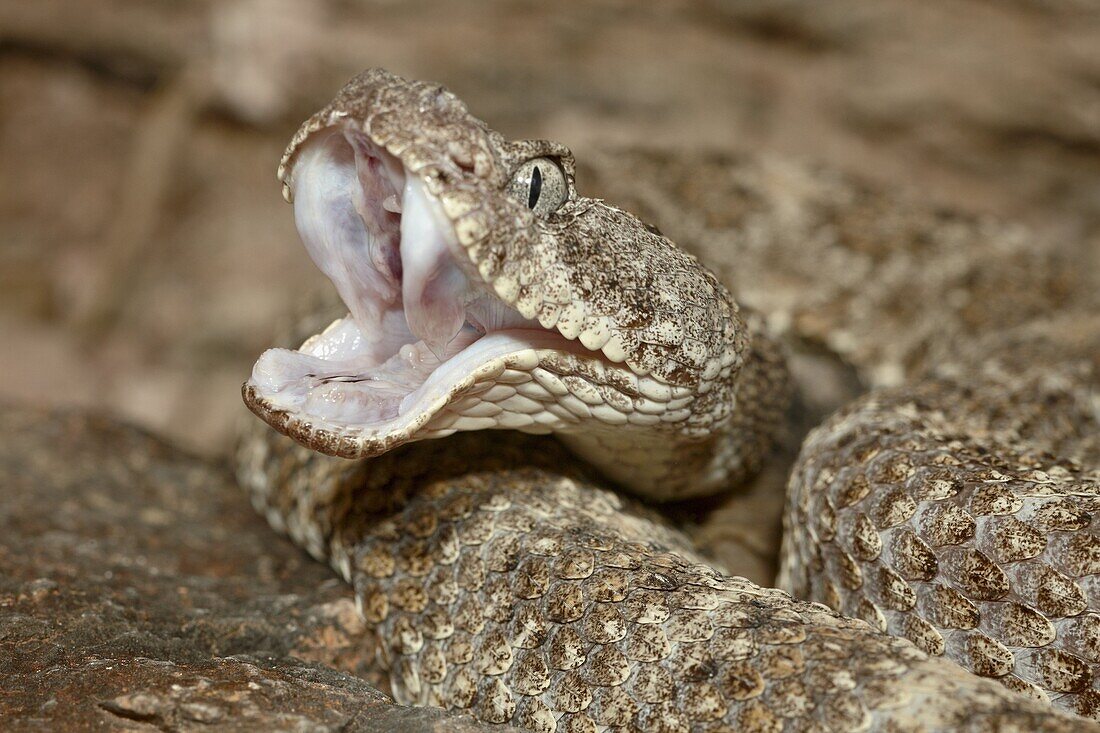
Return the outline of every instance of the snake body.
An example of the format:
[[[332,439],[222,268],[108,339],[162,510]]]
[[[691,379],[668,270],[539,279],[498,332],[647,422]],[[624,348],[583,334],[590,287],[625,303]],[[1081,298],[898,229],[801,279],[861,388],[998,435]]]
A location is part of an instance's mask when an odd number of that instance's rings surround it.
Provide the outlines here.
[[[614,487],[657,501],[710,494],[751,474],[764,458],[785,406],[788,382],[780,352],[755,314],[739,307],[716,278],[662,234],[625,212],[576,193],[570,151],[548,141],[505,141],[442,88],[374,70],[359,76],[295,135],[280,171],[307,243],[353,313],[295,351],[268,351],[243,390],[248,407],[296,443],[255,427],[242,440],[238,475],[270,522],[343,574],[373,629],[398,702],[468,709],[487,722],[510,722],[534,730],[1079,730],[1090,724],[971,672],[996,676],[1083,714],[1095,714],[1097,647],[1096,482],[1080,464],[1093,454],[1094,354],[1086,337],[1063,369],[1019,370],[1008,357],[865,398],[828,421],[810,436],[792,478],[783,576],[792,589],[849,615],[723,573],[696,555],[688,538]],[[1001,393],[1012,411],[990,411],[984,394]],[[1028,338],[1036,354],[1072,348]],[[1059,402],[1064,423],[1039,409]],[[938,655],[970,660],[971,673]],[[317,211],[344,224],[318,226]]]

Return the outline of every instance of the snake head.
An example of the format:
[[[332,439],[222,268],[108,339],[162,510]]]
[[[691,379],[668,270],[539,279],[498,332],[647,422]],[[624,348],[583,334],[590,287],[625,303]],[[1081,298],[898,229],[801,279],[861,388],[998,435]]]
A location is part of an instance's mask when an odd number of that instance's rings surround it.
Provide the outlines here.
[[[293,203],[297,228],[314,262],[333,282],[350,313],[295,350],[271,349],[261,356],[243,390],[248,407],[274,427],[320,452],[345,457],[369,457],[407,441],[442,436],[460,430],[501,427],[540,433],[636,427],[699,436],[729,415],[729,382],[742,364],[746,334],[735,304],[717,280],[691,256],[629,213],[577,193],[573,155],[563,145],[545,140],[509,141],[470,114],[463,102],[439,85],[403,79],[377,68],[358,75],[330,103],[304,123],[290,143],[279,170],[285,197]]]

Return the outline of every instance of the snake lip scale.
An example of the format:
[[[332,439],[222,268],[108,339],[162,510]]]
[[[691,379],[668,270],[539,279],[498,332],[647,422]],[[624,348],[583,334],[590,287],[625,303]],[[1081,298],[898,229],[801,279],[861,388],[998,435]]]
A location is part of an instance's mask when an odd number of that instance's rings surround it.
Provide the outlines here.
[[[349,314],[317,332],[312,320],[295,334],[296,349],[274,348],[260,356],[242,392],[249,409],[293,442],[253,425],[241,438],[237,474],[271,524],[335,568],[354,588],[358,608],[378,640],[378,657],[399,703],[467,709],[481,720],[541,731],[903,731],[1098,730],[1094,724],[982,678],[886,630],[886,621],[855,619],[717,570],[696,553],[687,537],[617,489],[657,502],[714,494],[742,481],[759,469],[779,429],[791,390],[781,350],[763,327],[696,258],[628,212],[579,192],[571,151],[548,140],[506,140],[442,87],[373,69],[358,76],[297,131],[278,171],[305,248],[334,286]],[[863,581],[859,568],[833,567],[818,547],[859,530],[859,561],[910,563],[916,570],[880,571],[903,601],[907,579],[938,580],[935,552],[903,522],[920,519],[898,482],[920,479],[903,452],[920,445],[939,476],[956,468],[933,448],[939,433],[885,435],[882,452],[870,445],[876,426],[902,424],[914,408],[904,394],[865,401],[814,433],[796,473],[808,488],[793,487],[788,522],[810,526],[811,540],[787,540],[787,579],[842,606]],[[986,556],[962,546],[955,550],[980,601],[999,600]],[[836,500],[838,460],[868,461],[883,456],[843,506]],[[1063,624],[1068,644],[1091,645],[1086,615]],[[891,606],[890,623],[922,623],[914,603]],[[1085,683],[1048,664],[1050,685],[1074,686],[1086,701]],[[931,501],[971,496],[943,478]],[[877,503],[870,516],[841,514],[866,498]],[[1010,499],[982,490],[984,504],[1003,512]],[[869,498],[875,481],[894,482],[885,499]],[[1088,534],[1071,561],[1088,567]],[[1039,508],[1064,525],[1066,513]],[[962,403],[947,396],[941,414]]]

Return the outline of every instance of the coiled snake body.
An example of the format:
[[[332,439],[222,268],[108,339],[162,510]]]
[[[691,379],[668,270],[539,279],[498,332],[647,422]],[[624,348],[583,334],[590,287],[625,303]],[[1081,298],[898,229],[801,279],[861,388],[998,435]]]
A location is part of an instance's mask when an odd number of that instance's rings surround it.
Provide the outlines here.
[[[782,357],[755,315],[739,308],[715,277],[656,230],[623,211],[576,193],[571,153],[553,142],[504,140],[442,88],[372,70],[353,80],[296,134],[279,169],[304,242],[351,312],[295,350],[273,349],[262,356],[243,392],[250,409],[294,442],[254,428],[242,441],[238,473],[269,520],[352,582],[363,615],[376,631],[398,702],[470,709],[478,718],[542,731],[1085,730],[1092,724],[1009,687],[1085,715],[1096,715],[1100,648],[1096,476],[1087,469],[1096,449],[1096,319],[1059,341],[1020,330],[998,359],[975,343],[976,357],[903,388],[871,393],[824,424],[809,437],[792,477],[782,576],[791,590],[847,614],[724,574],[698,556],[685,536],[611,486],[659,501],[711,494],[752,474],[764,459],[786,404],[788,388]]]

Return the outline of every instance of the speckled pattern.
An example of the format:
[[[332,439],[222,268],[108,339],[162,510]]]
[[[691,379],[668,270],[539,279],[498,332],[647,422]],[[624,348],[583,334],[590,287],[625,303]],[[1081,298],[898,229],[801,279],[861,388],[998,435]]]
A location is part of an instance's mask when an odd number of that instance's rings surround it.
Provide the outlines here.
[[[913,642],[930,654],[945,654],[977,674],[997,678],[1010,687],[1079,714],[1100,718],[1100,473],[1096,470],[1100,433],[1095,410],[1100,348],[1100,319],[1083,314],[1054,323],[1044,334],[1009,332],[969,350],[982,355],[982,370],[946,367],[910,386],[875,392],[840,412],[809,436],[791,479],[791,503],[787,520],[787,584],[796,595],[813,598]]]
[[[471,710],[480,720],[511,723],[537,731],[649,730],[668,731],[825,731],[1024,730],[1069,731],[1089,728],[919,649],[819,605],[793,601],[787,594],[720,573],[694,556],[687,539],[648,511],[599,486],[552,441],[515,434],[468,434],[404,446],[370,461],[351,463],[312,453],[286,439],[261,433],[258,427],[239,473],[273,523],[320,557],[327,557],[354,587],[363,615],[376,630],[395,697],[401,702]]]
[[[724,154],[626,150],[602,154],[582,167],[599,188],[653,221],[719,271],[723,280],[791,341],[841,355],[868,385],[881,387],[828,421],[808,438],[791,478],[781,587],[913,640],[931,653],[945,654],[969,669],[1081,714],[1097,716],[1100,633],[1096,510],[1100,440],[1096,409],[1100,379],[1100,275],[1086,247],[1037,239],[1019,225],[917,206],[894,194],[871,190],[836,174],[781,160]]]
[[[536,730],[1004,730],[1087,730],[1095,727],[934,656],[869,624],[726,575],[699,561],[686,539],[647,510],[619,497],[552,440],[502,433],[467,433],[424,443],[375,445],[361,436],[326,433],[266,405],[246,388],[252,410],[303,443],[329,453],[371,458],[351,463],[321,456],[254,426],[243,440],[238,475],[268,519],[352,582],[365,619],[376,629],[397,699],[467,709],[484,721],[515,723]],[[758,463],[783,402],[784,380],[776,351],[751,314],[740,311],[714,277],[665,238],[618,209],[574,195],[562,220],[536,220],[499,196],[510,169],[531,155],[559,155],[570,177],[574,168],[569,152],[551,142],[508,143],[469,115],[459,101],[436,87],[370,71],[349,84],[334,103],[307,122],[288,150],[285,166],[307,134],[351,115],[380,144],[421,174],[446,207],[475,270],[505,302],[641,374],[692,393],[685,416],[657,432],[665,443],[701,446],[702,456],[681,463],[673,487],[635,486],[651,496],[688,496],[695,469],[729,458],[733,463],[708,489],[747,473]],[[874,496],[869,521],[890,529],[915,516],[894,493]],[[885,408],[891,417],[874,416],[855,431],[866,443],[887,445],[904,404]],[[977,602],[1000,568],[971,554],[965,581]],[[890,448],[918,467],[935,448],[920,445],[908,426]],[[962,489],[955,495],[997,517],[1002,498]],[[885,557],[894,550],[874,552],[874,534],[861,519],[855,532],[864,557]],[[871,461],[877,482],[905,482],[900,466]],[[653,476],[673,479],[669,454],[659,454]],[[1003,615],[999,627],[1021,635],[1028,620]],[[898,553],[917,565],[928,557],[913,543]],[[1086,527],[1076,551],[1081,563],[1093,556]],[[824,514],[791,522],[791,529],[828,521]],[[812,440],[799,471],[816,470]],[[606,472],[616,456],[606,452],[596,460]],[[588,459],[594,442],[572,448]],[[839,569],[852,575],[861,571],[855,561]],[[887,397],[872,395],[865,404],[885,404]],[[823,429],[824,441],[841,434]]]

